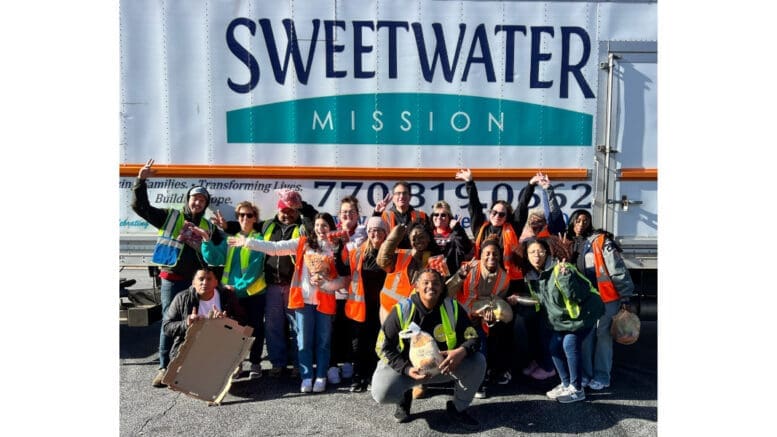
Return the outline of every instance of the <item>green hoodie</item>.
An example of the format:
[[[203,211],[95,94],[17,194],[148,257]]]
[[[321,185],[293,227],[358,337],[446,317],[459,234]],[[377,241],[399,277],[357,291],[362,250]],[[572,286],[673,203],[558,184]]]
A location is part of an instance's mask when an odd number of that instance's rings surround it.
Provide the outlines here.
[[[526,281],[533,292],[537,294],[548,315],[549,323],[555,331],[576,331],[583,328],[591,327],[604,313],[604,305],[598,293],[584,275],[580,274],[573,264],[565,263],[567,273],[560,273],[557,262],[548,262],[542,272],[527,275]]]

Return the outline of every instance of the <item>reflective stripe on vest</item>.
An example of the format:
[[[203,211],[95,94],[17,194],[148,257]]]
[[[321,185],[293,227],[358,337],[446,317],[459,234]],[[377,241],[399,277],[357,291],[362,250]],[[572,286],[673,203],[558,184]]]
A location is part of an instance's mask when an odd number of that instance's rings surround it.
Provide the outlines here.
[[[482,278],[480,271],[481,269],[481,262],[479,259],[477,265],[469,271],[466,278],[465,278],[461,293],[457,296],[460,303],[471,312],[473,303],[478,295],[478,286]],[[501,269],[497,269],[497,276],[494,282],[493,287],[490,291],[490,295],[495,296],[499,290],[506,288],[509,281],[505,272]]]
[[[409,250],[400,250],[397,251],[398,256],[394,272],[388,274],[384,282],[384,286],[380,293],[380,299],[381,305],[386,311],[390,311],[393,305],[408,296],[412,290],[409,279],[407,275],[407,268],[412,259],[412,255]],[[408,285],[407,294],[403,294],[399,291],[399,287],[403,277]]]
[[[519,267],[513,264],[511,260],[513,252],[520,247],[515,231],[510,223],[506,223],[502,225],[502,232],[500,238],[500,245],[503,250],[502,257],[503,263],[510,279],[513,280],[522,279],[523,275]],[[479,259],[481,244],[484,238],[485,229],[491,224],[487,220],[481,227],[475,241],[475,258]]]
[[[242,276],[246,271],[250,263],[251,250],[243,247],[229,247],[227,253],[226,261],[221,281],[223,285],[228,285],[230,272],[232,267],[232,260],[235,252],[240,251],[240,272]],[[263,272],[256,280],[247,287],[246,292],[249,296],[255,295],[266,288],[265,276]],[[254,231],[251,231],[246,238],[255,238],[255,236],[259,234]]]
[[[164,226],[158,230],[158,237],[156,243],[157,246],[168,246],[178,251],[176,258],[175,263],[169,264],[160,263],[152,261],[152,263],[169,267],[175,267],[183,251],[184,244],[177,239],[184,224],[184,217],[181,211],[171,209],[167,216]],[[211,223],[202,216],[198,227],[208,232],[208,234],[212,234]]]
[[[347,317],[358,322],[364,322],[366,319],[366,306],[364,292],[364,287],[361,276],[363,265],[364,255],[370,248],[368,240],[361,244],[361,246],[351,253],[349,263],[351,267],[351,282],[348,288],[348,293],[344,312]]]
[[[564,293],[560,292],[565,304],[565,306],[571,319],[577,319],[580,314],[580,309],[578,304],[569,300]],[[598,291],[593,286],[588,279],[569,263],[566,263],[572,270],[588,284],[591,293],[599,295]],[[560,268],[560,262],[554,266],[552,277],[554,285],[561,291],[561,286],[558,280],[558,272]]]
[[[426,214],[422,211],[410,210],[410,220],[408,224],[407,223],[408,227],[413,223],[417,221],[421,222],[426,221]],[[395,219],[396,213],[393,211],[385,211],[381,214],[381,218],[389,224],[389,229],[393,229],[396,225],[396,221]]]
[[[620,296],[615,287],[609,275],[603,255],[603,247],[605,239],[605,234],[600,234],[593,240],[592,247],[594,255],[594,266],[596,274],[597,287],[602,298],[602,301],[606,303],[618,300]]]
[[[272,221],[265,231],[263,237],[264,241],[272,241],[270,239],[276,223]],[[295,225],[292,234],[291,239],[300,238],[299,225]],[[295,256],[291,255],[291,259],[292,263],[296,263]]]
[[[454,350],[457,344],[457,338],[455,328],[455,324],[458,319],[458,303],[454,300],[446,297],[440,307],[441,318],[443,329],[446,339],[447,350]],[[406,330],[412,321],[412,317],[415,311],[415,304],[408,298],[396,303],[395,308],[397,313],[400,326],[400,331]],[[399,350],[401,353],[404,349],[404,340],[400,336],[399,341]],[[450,321],[453,320],[453,325]]]

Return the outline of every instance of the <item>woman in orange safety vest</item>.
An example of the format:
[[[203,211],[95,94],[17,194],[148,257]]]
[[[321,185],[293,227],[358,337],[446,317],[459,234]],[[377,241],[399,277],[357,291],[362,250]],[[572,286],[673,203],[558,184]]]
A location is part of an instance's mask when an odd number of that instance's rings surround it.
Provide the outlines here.
[[[326,376],[331,352],[331,338],[332,318],[336,311],[335,290],[348,286],[350,278],[347,266],[348,252],[341,240],[330,241],[326,235],[335,229],[334,219],[327,213],[320,213],[315,216],[314,232],[307,232],[311,235],[288,240],[274,241],[247,239],[241,236],[231,237],[228,241],[231,246],[242,246],[274,256],[295,255],[295,270],[291,281],[288,308],[295,310],[296,326],[300,373],[302,380],[300,391],[303,393],[322,392],[326,389],[327,380]],[[313,360],[315,348],[316,365],[315,376],[313,372]]]
[[[479,314],[473,312],[473,305],[476,300],[495,296],[504,298],[508,290],[509,284],[509,278],[501,262],[501,249],[496,239],[488,239],[483,242],[482,249],[479,259],[475,259],[461,267],[446,283],[449,295],[454,296],[461,305],[466,308],[480,337],[481,351],[486,358],[488,373],[491,377],[485,379],[475,394],[476,398],[487,398],[487,385],[490,379],[497,381],[511,379],[504,374],[508,371],[510,364],[510,358],[511,324],[497,321],[492,309],[486,309]]]
[[[379,250],[386,240],[388,233],[388,226],[381,217],[373,216],[366,223],[367,239],[356,248],[349,251],[349,264],[351,271],[351,281],[345,306],[345,315],[350,319],[354,360],[352,381],[350,392],[360,392],[365,390],[376,367],[378,358],[375,352],[375,345],[381,324],[379,318],[379,296],[387,275],[386,271],[377,264]]]
[[[610,331],[612,319],[623,305],[630,310],[630,297],[635,289],[630,274],[620,254],[621,250],[610,233],[601,229],[594,230],[590,213],[585,210],[576,210],[571,214],[566,237],[570,240],[572,254],[569,259],[597,288],[605,308],[604,314],[599,318],[592,333],[582,342],[582,385],[594,390],[600,390],[609,386],[611,373],[613,353],[612,338]]]
[[[401,224],[393,228],[379,251],[377,261],[378,265],[388,273],[380,294],[380,304],[379,317],[381,324],[397,302],[411,294],[416,273],[426,267],[428,259],[432,254],[429,247],[432,240],[427,227],[421,223],[415,223],[408,231],[406,226]],[[411,249],[397,249],[397,246],[407,232],[411,246]]]

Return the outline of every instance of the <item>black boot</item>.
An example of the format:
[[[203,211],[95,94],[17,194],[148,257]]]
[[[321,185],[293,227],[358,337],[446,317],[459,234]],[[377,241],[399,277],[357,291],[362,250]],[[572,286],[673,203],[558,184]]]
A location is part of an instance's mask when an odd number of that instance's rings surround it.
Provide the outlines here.
[[[403,399],[397,406],[394,415],[395,419],[400,423],[405,423],[411,421],[410,410],[412,402],[412,391],[408,389],[403,395]]]

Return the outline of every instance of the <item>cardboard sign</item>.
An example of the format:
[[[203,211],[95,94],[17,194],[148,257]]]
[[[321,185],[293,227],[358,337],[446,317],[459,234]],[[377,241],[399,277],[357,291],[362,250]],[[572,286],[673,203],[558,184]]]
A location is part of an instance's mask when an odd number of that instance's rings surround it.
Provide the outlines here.
[[[187,330],[186,336],[177,356],[171,361],[163,381],[170,389],[181,392],[198,399],[219,404],[230,388],[232,375],[243,360],[248,358],[254,339],[251,335],[253,331],[252,327],[242,326],[232,319],[223,318],[221,319],[200,319]]]

